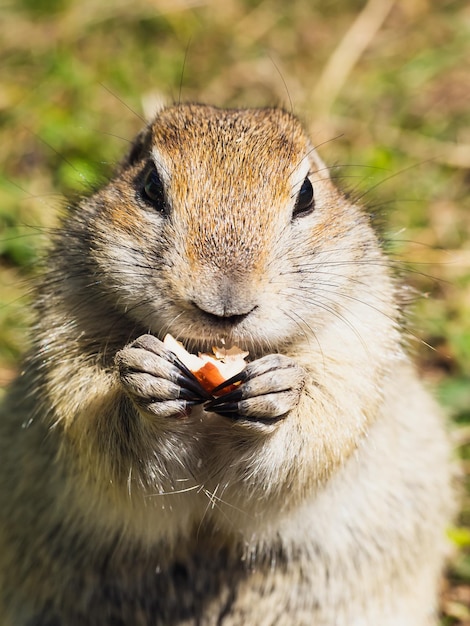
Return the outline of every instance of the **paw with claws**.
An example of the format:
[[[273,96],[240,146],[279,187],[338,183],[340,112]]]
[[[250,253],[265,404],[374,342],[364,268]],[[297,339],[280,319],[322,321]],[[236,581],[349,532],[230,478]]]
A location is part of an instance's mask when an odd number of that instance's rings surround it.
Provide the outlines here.
[[[151,335],[143,335],[116,354],[116,362],[119,372],[121,383],[126,392],[141,411],[159,417],[187,416],[192,406],[200,404],[212,398],[201,386],[190,371],[185,367],[173,353],[168,350],[160,340]]]
[[[234,390],[217,397],[204,405],[204,409],[235,420],[269,421],[281,418],[298,405],[305,382],[305,371],[290,357],[278,354],[267,355],[248,364],[244,370],[215,389],[215,393],[234,383],[242,383]]]

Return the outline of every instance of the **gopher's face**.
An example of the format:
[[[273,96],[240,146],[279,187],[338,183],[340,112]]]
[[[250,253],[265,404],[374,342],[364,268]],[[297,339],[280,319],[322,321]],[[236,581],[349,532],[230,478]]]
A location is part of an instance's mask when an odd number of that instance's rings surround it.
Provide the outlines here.
[[[316,155],[296,118],[280,109],[224,110],[198,105],[182,105],[164,109],[138,140],[118,176],[100,193],[93,228],[100,233],[98,249],[93,252],[101,274],[103,287],[120,296],[117,300],[124,313],[161,338],[167,331],[201,349],[221,340],[235,343],[256,353],[292,340],[312,325],[319,327],[328,308],[322,305],[314,307],[316,286],[326,283],[321,269],[338,247],[345,259],[356,251],[347,242],[348,232],[357,226],[353,218],[343,219],[343,199],[333,189],[323,165]],[[347,270],[334,280],[340,290],[348,274]],[[325,295],[316,289],[319,299]]]

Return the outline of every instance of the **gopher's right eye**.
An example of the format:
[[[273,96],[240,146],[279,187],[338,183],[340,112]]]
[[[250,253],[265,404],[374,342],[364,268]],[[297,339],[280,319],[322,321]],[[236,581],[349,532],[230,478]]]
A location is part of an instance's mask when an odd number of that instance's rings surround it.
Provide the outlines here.
[[[165,201],[163,184],[156,169],[152,167],[145,176],[142,193],[145,199],[157,210],[162,213],[166,213],[166,203]]]

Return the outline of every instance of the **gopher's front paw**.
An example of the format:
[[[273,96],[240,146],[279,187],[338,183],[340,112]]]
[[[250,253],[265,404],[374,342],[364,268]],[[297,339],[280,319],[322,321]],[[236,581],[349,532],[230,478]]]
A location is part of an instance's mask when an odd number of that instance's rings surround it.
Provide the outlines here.
[[[203,389],[190,371],[179,361],[175,355],[167,350],[161,341],[151,335],[143,335],[116,354],[116,362],[124,389],[140,410],[158,417],[187,416],[192,406],[203,402],[211,397]]]
[[[221,388],[233,382],[241,382],[240,386],[235,390],[219,397],[206,404],[204,408],[209,411],[234,419],[246,419],[254,421],[273,420],[284,416],[298,405],[305,382],[305,371],[290,357],[278,354],[273,354],[265,356],[250,363],[241,373],[224,383]]]

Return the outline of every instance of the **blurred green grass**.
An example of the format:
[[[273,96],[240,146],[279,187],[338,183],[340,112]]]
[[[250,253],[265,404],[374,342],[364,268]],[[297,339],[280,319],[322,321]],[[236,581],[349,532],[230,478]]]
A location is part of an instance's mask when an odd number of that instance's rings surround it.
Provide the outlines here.
[[[450,416],[457,449],[465,471],[470,463],[470,49],[470,7],[466,1],[396,0],[324,0],[269,0],[137,0],[133,2],[96,3],[91,0],[12,0],[2,7],[0,110],[0,282],[3,300],[0,309],[0,382],[5,383],[15,374],[20,354],[25,349],[28,323],[28,281],[38,271],[40,252],[67,199],[103,182],[154,104],[160,100],[194,100],[229,106],[280,104],[296,111],[307,125],[339,184],[364,201],[380,224],[386,243],[404,278],[417,295],[411,322],[410,343],[424,376],[434,388]],[[443,624],[470,624],[470,500],[465,498],[458,526],[451,534],[459,549],[453,561],[444,601]]]

